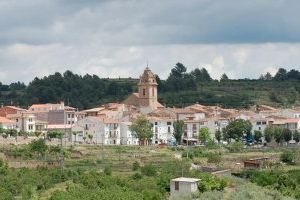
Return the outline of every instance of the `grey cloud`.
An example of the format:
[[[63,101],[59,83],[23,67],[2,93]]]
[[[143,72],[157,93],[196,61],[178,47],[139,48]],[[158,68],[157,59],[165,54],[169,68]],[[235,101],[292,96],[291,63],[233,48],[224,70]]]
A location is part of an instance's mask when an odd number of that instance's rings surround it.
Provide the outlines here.
[[[171,67],[180,60],[190,68],[206,66],[214,78],[218,78],[221,73],[226,72],[232,77],[258,77],[261,71],[273,71],[279,66],[290,68],[299,66],[300,58],[300,13],[298,9],[300,5],[300,0],[253,0],[249,1],[235,0],[165,0],[161,1],[145,0],[110,0],[105,1],[91,0],[2,0],[0,4],[0,82],[20,81],[29,82],[35,76],[43,76],[56,71],[72,70],[77,73],[94,73],[102,77],[111,77],[126,76],[137,77],[149,59],[151,68],[163,78],[167,76]]]
[[[18,1],[9,1],[0,10],[1,43],[13,43],[17,42],[41,44],[54,42],[67,43],[73,43],[79,40],[85,40],[91,36],[96,37],[104,43],[111,45],[132,45],[173,44],[218,43],[251,43],[274,42],[300,42],[300,15],[298,11],[300,2],[296,0],[255,0],[251,1],[229,0],[220,1],[216,0],[194,0],[186,1],[178,0],[152,1],[148,0],[142,1],[131,0],[125,1],[52,1],[48,0],[42,1],[27,0],[22,3]],[[58,21],[64,25],[64,31],[57,33],[52,28]],[[27,36],[24,32],[28,31]]]

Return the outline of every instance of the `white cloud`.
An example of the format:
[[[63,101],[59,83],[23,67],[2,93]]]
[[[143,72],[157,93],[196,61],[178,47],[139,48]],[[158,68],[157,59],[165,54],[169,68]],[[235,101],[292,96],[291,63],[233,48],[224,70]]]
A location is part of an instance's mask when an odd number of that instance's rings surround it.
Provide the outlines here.
[[[80,48],[59,44],[43,45],[36,45],[14,44],[4,48],[0,48],[0,58],[3,62],[0,64],[1,74],[1,81],[7,83],[18,80],[28,82],[36,76],[42,77],[58,71],[63,72],[68,69],[73,71],[82,75],[86,73],[95,74],[101,77],[138,77],[146,65],[148,60],[150,68],[162,78],[166,78],[172,68],[177,62],[181,62],[187,67],[189,71],[197,67],[206,67],[212,77],[218,79],[224,71],[230,78],[257,78],[260,74],[268,72],[275,73],[279,67],[284,67],[288,69],[294,68],[300,70],[297,67],[300,62],[300,44],[285,44],[276,43],[272,44],[229,44],[217,45],[213,44],[207,45],[163,45],[141,46],[107,46],[95,45],[91,46],[87,45]],[[241,58],[246,61],[241,63]],[[13,66],[7,67],[8,64]]]

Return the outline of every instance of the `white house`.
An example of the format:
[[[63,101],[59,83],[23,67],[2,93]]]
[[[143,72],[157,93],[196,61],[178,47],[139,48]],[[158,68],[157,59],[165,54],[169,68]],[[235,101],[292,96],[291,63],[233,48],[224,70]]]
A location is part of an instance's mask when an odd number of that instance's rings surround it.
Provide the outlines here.
[[[174,198],[179,199],[189,195],[198,191],[198,183],[200,180],[201,179],[192,178],[180,177],[178,178],[172,179],[170,182],[170,192],[171,198]]]
[[[152,125],[153,134],[152,143],[153,144],[166,144],[174,140],[173,133],[174,132],[173,127],[173,119],[161,117],[148,117],[148,119]]]
[[[13,127],[19,131],[21,130],[27,132],[35,132],[36,130],[36,118],[34,114],[30,112],[21,112],[23,113],[12,114],[8,114],[7,117],[8,118],[13,121],[14,121],[15,126]]]
[[[104,128],[105,124],[99,118],[95,117],[87,117],[83,119],[76,122],[72,128],[72,142],[78,142],[82,143],[88,141],[86,142],[91,142],[97,144],[105,144]],[[89,141],[88,135],[92,135],[92,141]]]
[[[129,122],[121,122],[111,119],[110,119],[90,116],[78,121],[73,125],[72,130],[72,141],[79,142],[86,142],[95,144],[110,145],[138,145],[138,139],[134,137],[129,128]]]
[[[121,140],[121,145],[138,145],[139,143],[139,139],[136,137],[135,136],[131,131],[129,127],[131,124],[131,122],[121,122],[120,124]]]

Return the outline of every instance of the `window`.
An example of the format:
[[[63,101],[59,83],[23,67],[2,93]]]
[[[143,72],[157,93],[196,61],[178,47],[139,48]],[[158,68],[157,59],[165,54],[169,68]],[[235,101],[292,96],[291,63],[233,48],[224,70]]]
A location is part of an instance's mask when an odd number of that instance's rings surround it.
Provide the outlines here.
[[[263,121],[262,124],[265,125],[266,125],[266,121]]]
[[[261,125],[261,122],[260,121],[255,123],[258,125]]]
[[[154,97],[155,96],[154,93],[154,88],[152,88],[152,96]]]
[[[155,125],[158,125],[158,122],[155,122]]]
[[[72,114],[72,118],[74,118],[74,114]]]
[[[175,190],[177,190],[178,192],[179,188],[179,182],[177,181],[173,182],[175,183]]]
[[[158,129],[159,128],[155,127],[155,133],[158,133]]]
[[[167,122],[167,125],[171,125],[171,122]]]
[[[29,118],[29,122],[32,122],[32,118]]]
[[[168,133],[172,132],[171,131],[170,127],[168,127]]]
[[[33,125],[29,125],[28,128],[29,130],[33,130]]]
[[[144,90],[143,88],[143,96],[145,96],[146,92],[145,88]]]
[[[68,118],[72,117],[71,116],[71,114],[68,114]]]

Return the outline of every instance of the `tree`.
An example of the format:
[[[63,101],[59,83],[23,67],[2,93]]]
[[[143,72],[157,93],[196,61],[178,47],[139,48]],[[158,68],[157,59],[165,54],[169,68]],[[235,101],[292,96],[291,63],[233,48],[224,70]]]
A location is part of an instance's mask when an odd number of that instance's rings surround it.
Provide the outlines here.
[[[296,130],[293,132],[293,140],[295,140],[298,144],[300,140],[300,132]]]
[[[47,151],[48,147],[46,144],[45,140],[43,139],[37,139],[39,140],[34,140],[29,144],[30,150],[37,153],[41,156],[44,156],[46,151]]]
[[[279,69],[275,76],[274,75],[274,80],[281,81],[288,79],[287,78],[287,71],[285,69],[281,68],[279,68]]]
[[[51,138],[56,138],[61,139],[63,137],[64,133],[60,131],[49,131],[47,134],[48,138],[53,139]]]
[[[93,137],[93,135],[89,134],[88,134],[88,136],[87,136],[90,141],[91,144]]]
[[[152,125],[151,124],[144,115],[140,115],[132,124],[130,127],[130,129],[137,138],[139,139],[140,145],[147,145],[152,137],[153,137]]]
[[[254,133],[254,139],[256,143],[257,143],[261,142],[262,134],[262,132],[257,130],[255,130]]]
[[[183,133],[183,129],[184,121],[180,120],[176,120],[178,121],[174,121],[173,126],[174,130],[173,135],[175,139],[177,144],[180,144],[181,142],[182,137]]]
[[[264,76],[264,80],[268,81],[272,80],[272,76],[268,71]]]
[[[292,140],[292,133],[289,129],[285,128],[281,131],[283,131],[283,135],[284,141],[288,144],[289,141]]]
[[[252,125],[250,121],[249,120],[237,119],[233,121],[232,121],[224,128],[223,133],[225,133],[228,137],[230,139],[240,140],[243,136],[245,136],[251,133]]]
[[[0,135],[4,133],[5,131],[5,130],[0,124]]]
[[[283,129],[279,127],[274,127],[274,131],[273,129],[274,133],[272,134],[274,134],[274,138],[277,144],[279,144],[283,142],[284,140]]]
[[[178,78],[182,78],[184,74],[187,70],[185,66],[181,63],[177,63],[171,71],[171,72],[170,76],[173,77]]]
[[[209,130],[207,127],[203,127],[201,128],[200,128],[198,137],[201,142],[205,144],[206,144],[206,142],[210,139],[210,135]]]
[[[18,133],[19,136],[24,136],[22,137],[27,138],[29,134],[28,132],[22,130],[21,129]]]
[[[35,131],[34,134],[37,138],[38,137],[43,133],[40,131]]]
[[[224,73],[224,75],[223,73],[220,79],[221,82],[228,81],[229,80],[228,76]]]
[[[215,133],[215,137],[218,142],[219,144],[222,138],[222,134],[220,130],[217,130]]]
[[[201,69],[201,70],[198,68],[194,69],[196,70],[191,71],[191,73],[190,73],[196,81],[201,82],[207,82],[212,80],[212,79],[209,74],[207,70],[204,68]]]
[[[267,126],[264,131],[264,137],[266,142],[269,143],[272,141],[274,131],[273,133],[273,127],[269,126]]]
[[[74,144],[75,144],[77,140],[77,136],[78,132],[74,131],[72,133],[74,136]]]

